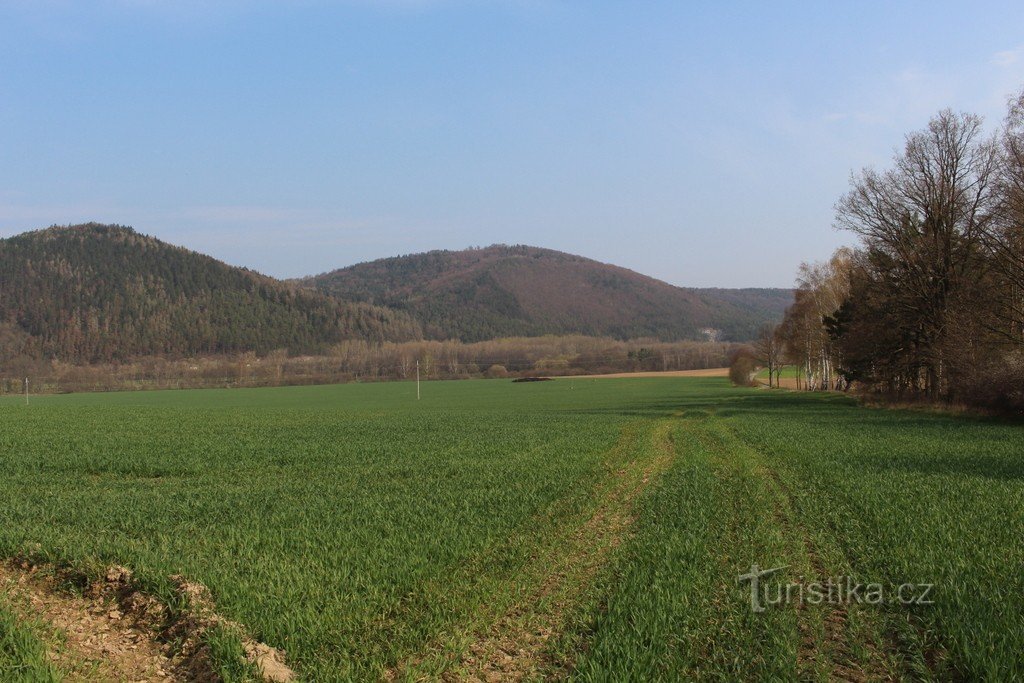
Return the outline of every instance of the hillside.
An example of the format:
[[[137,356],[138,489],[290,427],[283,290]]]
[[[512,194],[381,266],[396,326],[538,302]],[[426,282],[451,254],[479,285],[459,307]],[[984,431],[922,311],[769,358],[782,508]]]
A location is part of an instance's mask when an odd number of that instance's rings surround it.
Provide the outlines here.
[[[350,303],[290,285],[138,233],[126,227],[90,224],[70,227],[55,227],[0,240],[0,345],[6,346],[6,354],[81,362],[106,361],[151,354],[184,355],[245,351],[265,352],[284,347],[295,353],[316,352],[344,339],[403,340],[420,336],[419,326],[406,315],[366,304]]]
[[[427,336],[475,341],[496,337],[553,334],[580,334],[626,338],[653,337],[664,340],[705,338],[704,329],[717,329],[726,340],[750,340],[764,321],[777,321],[792,300],[791,289],[697,289],[676,287],[629,270],[561,252],[526,246],[498,246],[460,251],[436,251],[369,262],[311,277],[300,282],[326,293],[409,312],[422,323]]]

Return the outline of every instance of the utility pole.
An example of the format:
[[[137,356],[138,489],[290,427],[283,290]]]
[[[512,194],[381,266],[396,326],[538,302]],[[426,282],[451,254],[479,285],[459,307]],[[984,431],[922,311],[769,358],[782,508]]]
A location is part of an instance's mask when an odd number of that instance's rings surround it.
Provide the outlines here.
[[[25,405],[29,405],[29,379],[26,377],[24,381],[24,389]]]
[[[420,363],[418,359],[416,362],[416,384],[417,400],[420,400]]]

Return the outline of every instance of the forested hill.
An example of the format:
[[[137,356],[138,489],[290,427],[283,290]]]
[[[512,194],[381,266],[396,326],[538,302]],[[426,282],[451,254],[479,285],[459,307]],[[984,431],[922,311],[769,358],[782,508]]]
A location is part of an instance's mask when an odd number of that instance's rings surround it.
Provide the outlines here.
[[[794,296],[790,289],[697,289],[676,287],[627,269],[560,252],[533,247],[497,245],[485,248],[460,251],[440,251],[383,259],[307,278],[302,283],[326,293],[407,311],[423,324],[427,336],[475,341],[504,336],[556,334],[582,334],[627,338],[652,337],[667,340],[706,338],[702,329],[717,329],[725,340],[750,340],[764,322],[778,322]]]
[[[343,339],[404,340],[420,337],[420,327],[408,315],[367,304],[351,303],[291,285],[140,234],[126,227],[89,224],[35,231],[0,240],[0,341],[25,355],[79,362],[105,361],[150,354],[188,355],[245,351],[265,352],[282,347],[297,354],[321,351]]]

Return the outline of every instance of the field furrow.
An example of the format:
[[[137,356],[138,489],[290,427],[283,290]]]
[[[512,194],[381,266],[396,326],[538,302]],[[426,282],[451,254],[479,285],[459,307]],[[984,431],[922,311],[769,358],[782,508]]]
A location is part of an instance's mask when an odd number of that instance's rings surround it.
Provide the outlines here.
[[[636,499],[652,479],[657,477],[670,466],[674,452],[671,440],[672,421],[652,423],[629,435],[607,462],[611,475],[594,493],[596,508],[584,522],[559,540],[548,556],[540,559],[542,582],[510,611],[505,614],[478,640],[472,644],[460,667],[450,673],[449,678],[492,681],[559,675],[565,665],[551,649],[557,639],[566,637],[565,628],[592,592],[596,576],[603,570],[611,552],[620,545],[633,519]]]
[[[649,483],[668,467],[673,456],[670,420],[641,420],[627,425],[615,446],[604,456],[602,467],[604,474],[591,491],[585,509],[566,519],[548,538],[538,539],[533,559],[517,573],[516,580],[498,589],[480,608],[474,622],[468,622],[457,640],[460,646],[446,651],[437,647],[432,655],[418,656],[388,674],[388,678],[416,678],[426,675],[440,675],[447,680],[513,680],[557,675],[563,664],[553,647],[593,592],[595,579],[603,569],[611,552],[620,545],[633,519],[633,507],[637,497]]]
[[[883,642],[884,627],[857,606],[825,599],[813,605],[807,596],[802,595],[790,605],[796,612],[799,637],[797,656],[797,670],[802,680],[843,681],[877,681],[894,680],[899,677],[891,661],[887,643]],[[823,584],[843,575],[848,566],[841,549],[831,543],[831,552],[827,555],[818,547],[829,541],[813,538],[800,510],[795,507],[790,485],[783,480],[764,454],[744,442],[721,420],[709,419],[704,427],[715,434],[719,450],[734,457],[748,457],[772,491],[776,502],[771,514],[793,545],[791,564],[787,567],[786,576],[798,578],[802,585]]]

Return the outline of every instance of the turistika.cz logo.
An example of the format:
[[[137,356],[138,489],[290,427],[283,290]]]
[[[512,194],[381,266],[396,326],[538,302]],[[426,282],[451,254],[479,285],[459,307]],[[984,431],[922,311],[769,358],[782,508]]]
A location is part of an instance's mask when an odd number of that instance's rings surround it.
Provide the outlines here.
[[[753,563],[749,572],[737,576],[737,583],[749,582],[751,609],[757,613],[764,612],[767,608],[782,605],[862,604],[875,605],[894,603],[906,605],[932,605],[934,584],[924,583],[906,583],[891,587],[880,583],[865,583],[857,581],[850,577],[838,577],[808,582],[801,576],[798,581],[788,583],[771,580],[773,576],[789,568],[788,565],[764,569]]]

